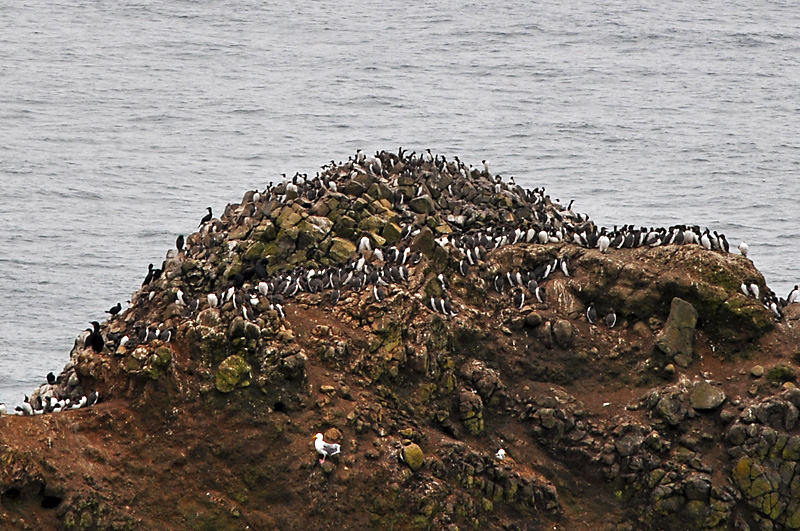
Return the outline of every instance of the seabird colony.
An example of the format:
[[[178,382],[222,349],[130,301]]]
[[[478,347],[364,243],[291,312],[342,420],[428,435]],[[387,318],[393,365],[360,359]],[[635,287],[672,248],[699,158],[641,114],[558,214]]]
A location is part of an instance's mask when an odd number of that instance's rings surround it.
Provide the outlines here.
[[[547,305],[546,282],[556,275],[571,276],[570,264],[564,255],[541,262],[525,270],[487,270],[481,266],[489,254],[508,245],[543,245],[565,242],[606,252],[647,246],[696,245],[711,252],[730,253],[730,246],[725,235],[694,225],[674,225],[670,227],[599,227],[585,214],[573,211],[573,200],[566,207],[550,197],[544,188],[526,189],[489,172],[486,160],[482,170],[429,152],[409,153],[401,148],[396,152],[380,151],[371,156],[359,150],[345,162],[329,162],[313,178],[299,172],[261,190],[249,191],[239,205],[229,204],[220,220],[213,217],[211,206],[199,224],[199,230],[185,238],[181,234],[159,270],[151,263],[141,288],[132,298],[129,310],[148,305],[158,293],[176,288],[174,301],[182,308],[181,318],[189,318],[196,312],[211,306],[253,322],[266,312],[280,320],[287,318],[285,303],[302,294],[327,294],[318,300],[335,307],[348,293],[369,290],[374,301],[381,302],[393,294],[393,287],[405,285],[414,268],[424,260],[422,252],[412,250],[412,244],[422,231],[432,228],[428,217],[438,215],[450,228],[434,240],[448,255],[448,269],[437,276],[442,294],[426,297],[418,294],[424,308],[452,319],[460,310],[449,296],[449,275],[482,275],[500,296],[508,297],[509,305],[521,310],[528,304]],[[249,218],[263,218],[292,202],[310,210],[331,195],[352,206],[362,195],[377,195],[390,201],[402,230],[397,241],[382,246],[368,231],[356,238],[356,252],[335,264],[330,259],[294,267],[275,261],[275,257],[255,257],[234,275],[197,286],[181,285],[163,273],[186,260],[206,261],[235,256],[237,246],[228,240],[228,231],[247,223]],[[157,341],[170,342],[176,328],[163,323],[138,321],[121,332],[103,334],[97,322],[85,332],[84,347],[100,353]],[[76,408],[97,400],[96,393],[83,397],[61,397],[52,389],[60,389],[58,382],[38,388],[34,405],[25,400],[21,414]],[[761,301],[780,320],[785,306],[798,300],[797,286],[784,300],[768,289],[762,294],[755,283],[744,281],[741,291]],[[601,322],[611,329],[617,324],[617,316],[611,307],[600,320],[597,306],[592,302],[585,316],[591,325]],[[124,316],[119,304],[108,310],[110,321]],[[746,257],[748,247],[743,241],[738,248]],[[361,183],[377,186],[376,192]]]

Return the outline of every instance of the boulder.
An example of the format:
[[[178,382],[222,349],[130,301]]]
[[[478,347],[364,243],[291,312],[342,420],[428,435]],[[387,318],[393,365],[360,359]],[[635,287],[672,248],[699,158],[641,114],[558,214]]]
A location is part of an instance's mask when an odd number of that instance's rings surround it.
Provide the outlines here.
[[[216,377],[215,384],[216,389],[223,393],[228,393],[239,387],[246,387],[249,383],[251,368],[249,364],[239,355],[231,355],[220,364]]]
[[[357,249],[356,245],[350,241],[345,239],[336,237],[337,238],[333,238],[333,242],[328,252],[329,257],[336,263],[345,262]]]
[[[431,213],[435,208],[436,210],[436,205],[433,200],[429,195],[425,194],[414,198],[408,202],[408,205],[411,210],[419,214],[427,214]]]
[[[689,396],[690,405],[696,410],[712,410],[717,408],[725,401],[726,397],[725,393],[721,388],[714,386],[707,382],[702,381],[695,384]]]
[[[424,463],[424,454],[421,448],[415,442],[403,447],[402,452],[402,456],[405,463],[414,471],[416,471],[421,468]]]
[[[557,344],[561,347],[564,348],[568,347],[572,342],[573,328],[569,321],[558,319],[553,326],[553,334]]]
[[[693,345],[698,314],[691,304],[675,296],[672,300],[669,316],[661,332],[657,335],[655,345],[664,353],[682,367],[688,367],[693,353]]]

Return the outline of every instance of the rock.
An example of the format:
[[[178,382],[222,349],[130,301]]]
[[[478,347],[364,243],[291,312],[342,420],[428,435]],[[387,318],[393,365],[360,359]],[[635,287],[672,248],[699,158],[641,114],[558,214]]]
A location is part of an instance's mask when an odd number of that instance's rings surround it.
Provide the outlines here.
[[[424,463],[424,454],[420,446],[415,443],[411,443],[403,447],[402,452],[402,456],[405,463],[414,471],[416,471],[420,469]]]
[[[249,364],[239,355],[231,355],[221,363],[217,372],[215,384],[217,390],[224,393],[228,393],[239,387],[246,387],[249,383],[251,368]]]
[[[696,500],[707,501],[709,498],[711,490],[711,482],[709,477],[699,474],[692,474],[684,483],[684,494],[688,500]]]
[[[764,372],[764,367],[761,365],[756,365],[751,368],[750,374],[755,378],[759,378],[762,377],[765,371]]]
[[[640,435],[635,435],[629,434],[617,440],[615,444],[616,451],[623,457],[628,457],[638,452],[644,440],[644,437]]]
[[[428,227],[424,227],[416,237],[415,236],[410,245],[410,249],[414,252],[419,252],[431,258],[436,245],[433,233]]]
[[[676,364],[687,368],[693,352],[693,345],[698,313],[691,304],[675,296],[672,300],[669,316],[661,332],[657,333],[655,344],[663,353],[675,360]]]
[[[560,319],[555,322],[553,326],[553,334],[557,344],[563,348],[567,347],[571,344],[572,340],[573,328],[569,321]]]
[[[529,312],[525,317],[524,322],[525,326],[529,327],[534,328],[538,326],[542,323],[543,319],[542,319],[541,315],[535,312]]]
[[[352,255],[356,252],[357,248],[355,244],[348,240],[338,237],[332,239],[332,244],[328,252],[328,256],[336,263],[344,262]]]
[[[420,214],[428,214],[433,211],[436,207],[435,203],[429,195],[425,194],[414,198],[408,202],[409,208],[413,211]]]
[[[197,323],[211,328],[215,328],[220,325],[220,314],[219,309],[215,308],[207,308],[198,313],[197,317],[195,318]]]
[[[663,395],[657,403],[655,410],[659,415],[671,425],[676,425],[685,418],[687,412],[686,408],[678,396]]]
[[[695,384],[689,396],[690,405],[696,410],[712,410],[720,406],[725,401],[726,396],[722,389],[707,382],[702,381]]]

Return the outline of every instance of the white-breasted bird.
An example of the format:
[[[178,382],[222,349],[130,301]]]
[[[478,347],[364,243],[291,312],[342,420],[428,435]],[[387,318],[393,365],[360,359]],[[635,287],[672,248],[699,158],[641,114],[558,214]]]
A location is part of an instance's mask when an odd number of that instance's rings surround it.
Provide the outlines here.
[[[326,458],[333,455],[339,454],[341,450],[340,444],[328,443],[323,440],[323,434],[318,432],[315,436],[315,448],[317,453],[323,456],[319,461],[321,465],[324,463]]]

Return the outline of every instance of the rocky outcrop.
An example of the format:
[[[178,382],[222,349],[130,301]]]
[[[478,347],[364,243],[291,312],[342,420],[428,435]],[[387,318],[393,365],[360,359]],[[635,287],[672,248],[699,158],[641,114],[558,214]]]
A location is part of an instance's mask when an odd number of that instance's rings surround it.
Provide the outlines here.
[[[767,288],[763,278],[747,258],[691,243],[694,227],[644,232],[627,227],[614,234],[615,244],[605,253],[596,248],[599,230],[589,218],[553,201],[542,189],[526,190],[456,161],[384,152],[326,166],[314,180],[298,175],[262,192],[252,191],[187,238],[184,250],[169,252],[160,275],[132,296],[132,306],[102,325],[105,347],[96,353],[79,337],[57,382],[41,386],[32,396],[77,397],[97,388],[103,400],[94,407],[38,416],[0,418],[3,474],[0,478],[0,517],[12,528],[119,529],[283,529],[313,526],[387,529],[526,528],[666,529],[795,528],[798,499],[793,471],[796,461],[795,332],[739,286],[744,281]],[[312,440],[318,431],[342,450],[320,464]],[[586,310],[591,303],[600,317],[590,324]]]
[[[698,314],[692,305],[676,296],[672,301],[668,318],[663,328],[656,338],[656,346],[667,356],[673,360],[681,367],[688,367],[691,362],[695,332]]]

